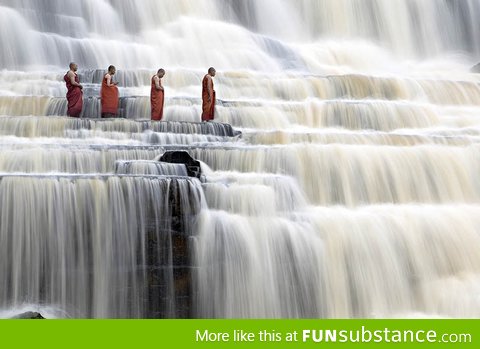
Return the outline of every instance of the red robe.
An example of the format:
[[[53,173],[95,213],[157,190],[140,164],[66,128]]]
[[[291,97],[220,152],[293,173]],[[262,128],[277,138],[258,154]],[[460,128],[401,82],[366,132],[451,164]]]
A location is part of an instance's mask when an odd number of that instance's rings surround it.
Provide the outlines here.
[[[72,85],[70,78],[67,73],[64,77],[64,81],[66,82],[67,92],[66,96],[68,105],[67,115],[71,117],[79,117],[82,111],[83,107],[83,92],[81,88],[77,86]],[[79,76],[75,73],[75,81],[79,84]]]
[[[215,103],[216,99],[216,93],[214,89],[214,85],[212,77],[208,73],[204,78],[202,84],[202,97],[203,101],[202,110],[203,111],[202,116],[202,121],[207,121],[214,120]]]
[[[161,121],[163,117],[164,101],[164,91],[162,90],[157,90],[155,82],[155,76],[153,76],[151,80],[151,120],[157,121]]]
[[[105,75],[102,82],[101,91],[101,109],[102,117],[108,117],[109,115],[104,114],[110,114],[111,116],[115,116],[118,114],[119,96],[118,86],[107,86],[107,80],[106,75]]]

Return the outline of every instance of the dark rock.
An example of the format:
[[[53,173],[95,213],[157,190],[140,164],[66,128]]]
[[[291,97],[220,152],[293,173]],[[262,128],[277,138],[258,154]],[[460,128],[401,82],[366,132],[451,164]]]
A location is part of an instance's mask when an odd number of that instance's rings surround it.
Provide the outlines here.
[[[478,64],[474,66],[471,68],[471,72],[476,73],[480,73],[480,63],[478,63]]]
[[[26,312],[21,314],[20,314],[13,317],[13,319],[45,319],[40,313],[36,312]]]
[[[160,159],[161,162],[176,164],[184,164],[186,167],[188,176],[198,178],[200,179],[201,175],[201,166],[200,162],[192,158],[188,152],[184,151],[166,151]]]

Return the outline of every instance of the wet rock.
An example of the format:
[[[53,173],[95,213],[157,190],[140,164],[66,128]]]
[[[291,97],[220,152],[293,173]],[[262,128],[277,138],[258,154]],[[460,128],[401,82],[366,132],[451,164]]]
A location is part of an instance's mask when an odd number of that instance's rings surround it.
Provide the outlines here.
[[[200,162],[192,158],[188,152],[184,151],[169,151],[164,153],[164,154],[160,159],[161,162],[176,164],[183,164],[186,166],[188,175],[190,177],[201,178],[201,166]]]
[[[21,314],[20,314],[13,317],[13,319],[45,319],[40,313],[36,312],[26,312]]]

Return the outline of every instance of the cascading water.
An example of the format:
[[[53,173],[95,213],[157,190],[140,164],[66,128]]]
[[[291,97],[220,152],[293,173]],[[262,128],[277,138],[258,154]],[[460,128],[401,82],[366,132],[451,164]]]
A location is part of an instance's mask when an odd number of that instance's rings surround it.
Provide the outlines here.
[[[470,72],[480,53],[479,0],[234,0],[0,0],[0,317],[32,309],[57,317],[275,317],[480,317],[480,186],[477,179],[480,169],[480,77]],[[118,66],[121,120],[99,120],[99,89],[104,70],[110,64]],[[67,119],[64,76],[70,61],[78,63],[84,91],[83,119]],[[218,68],[216,123],[201,123],[200,83],[209,65]],[[150,78],[160,66],[166,69],[165,123],[150,123]],[[186,166],[157,161],[168,150],[183,150],[202,162],[202,180],[189,178]]]

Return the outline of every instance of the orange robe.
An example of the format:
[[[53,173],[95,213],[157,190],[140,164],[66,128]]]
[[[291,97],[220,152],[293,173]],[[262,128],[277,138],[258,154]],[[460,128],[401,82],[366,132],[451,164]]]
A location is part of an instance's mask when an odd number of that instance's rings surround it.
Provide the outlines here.
[[[208,73],[204,78],[202,84],[202,97],[203,101],[202,110],[202,121],[207,121],[214,120],[214,116],[216,97],[216,93],[214,89],[214,85],[212,77]]]
[[[71,81],[67,73],[64,77],[64,81],[66,82],[67,92],[66,96],[68,104],[67,115],[71,117],[79,117],[82,111],[83,107],[83,92],[81,88],[77,86],[72,85]],[[79,83],[78,75],[75,73],[75,82]]]
[[[163,117],[164,101],[164,91],[162,90],[157,90],[155,82],[155,76],[153,76],[151,80],[151,120],[157,121],[161,121]],[[161,83],[160,81],[160,85],[161,87]]]
[[[106,75],[105,75],[102,82],[101,91],[101,109],[102,117],[116,116],[118,114],[119,98],[119,92],[117,86],[107,86],[107,80]]]

